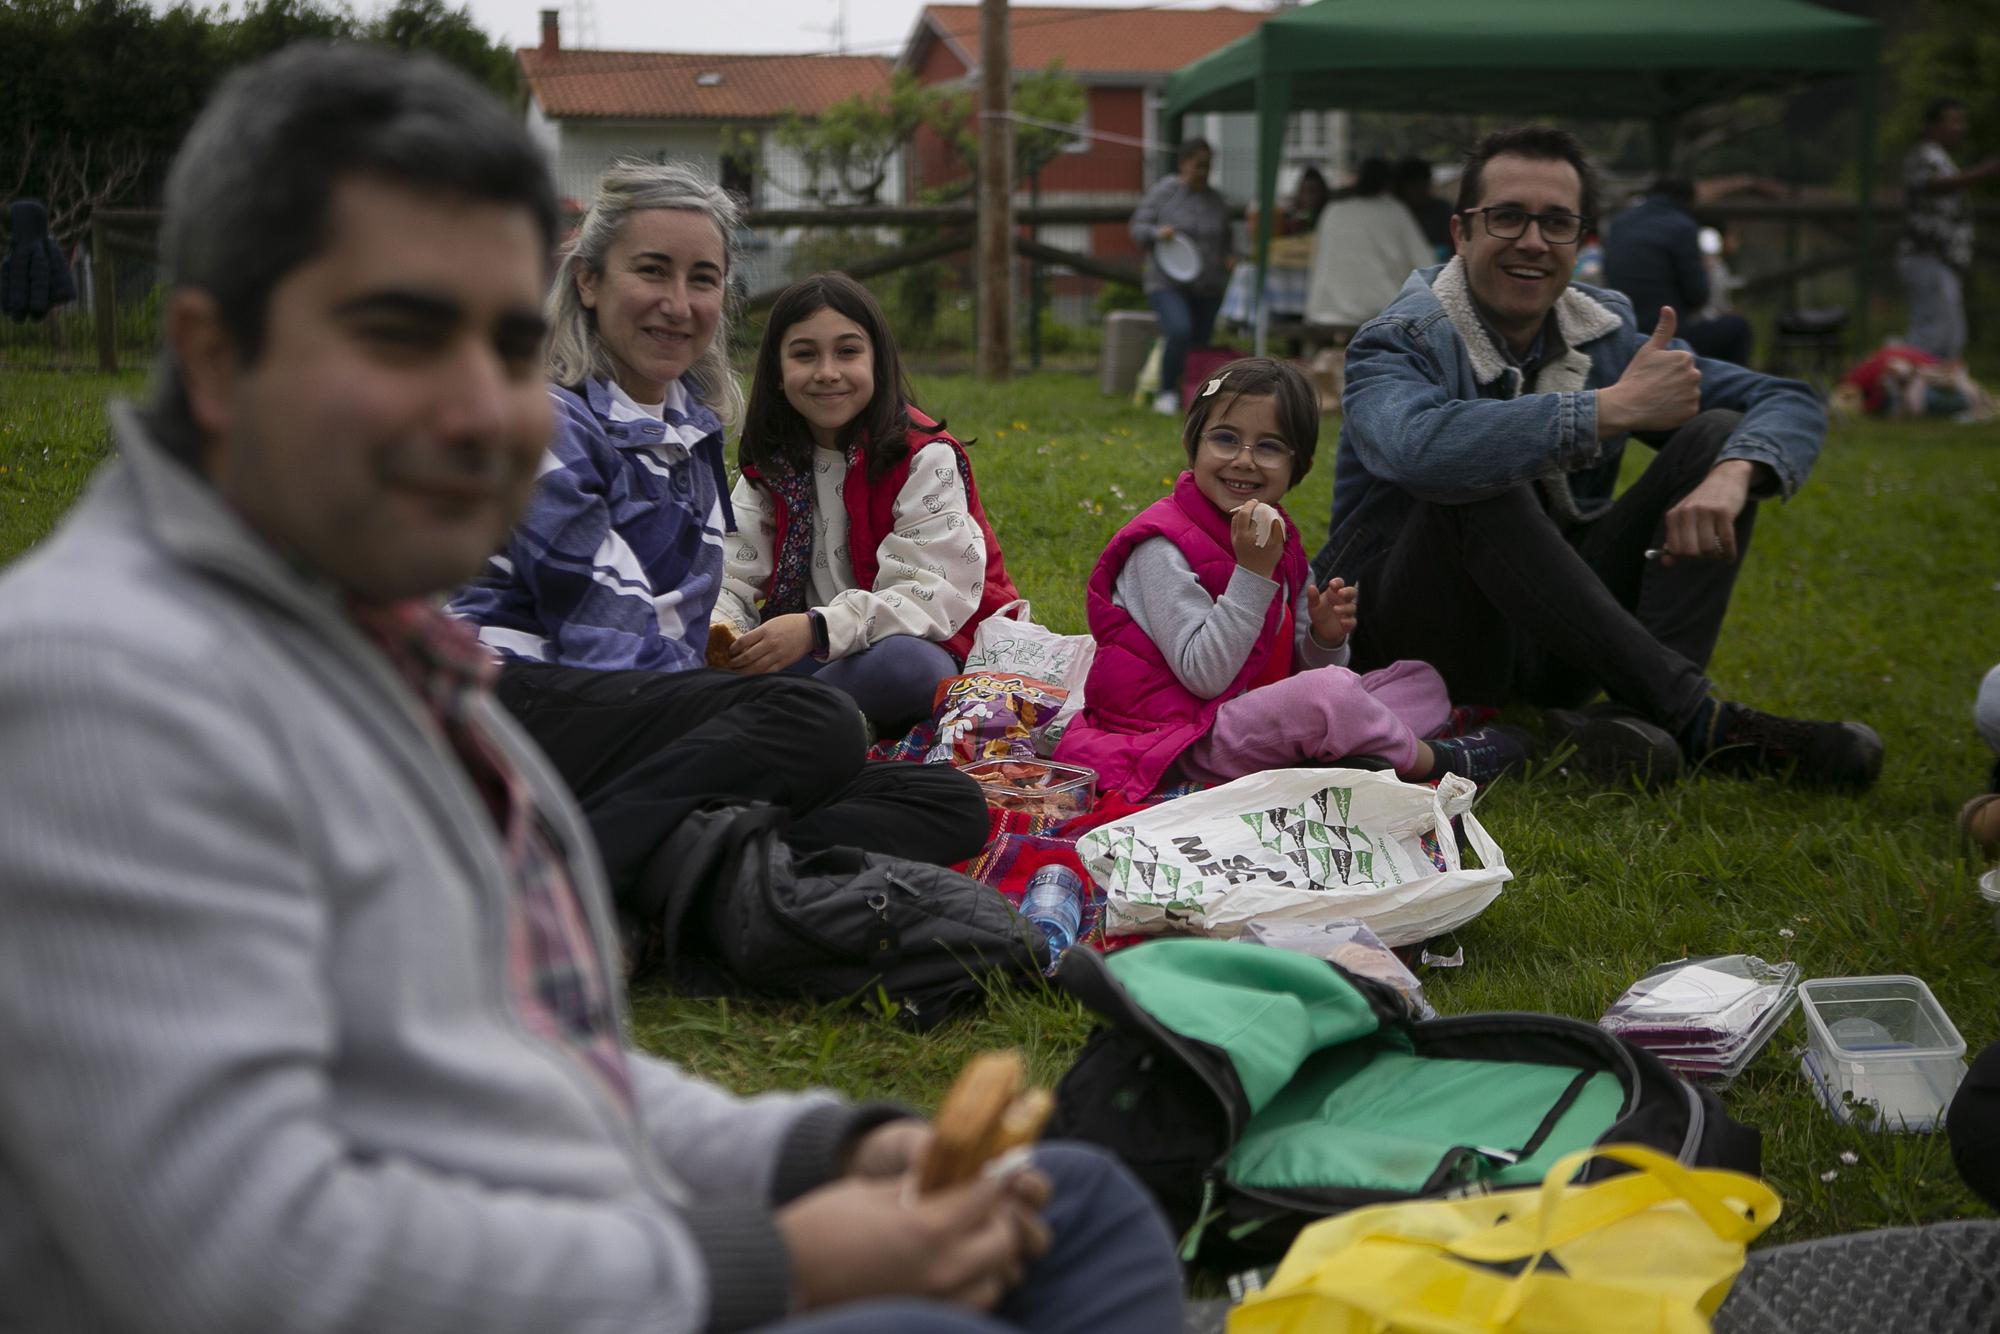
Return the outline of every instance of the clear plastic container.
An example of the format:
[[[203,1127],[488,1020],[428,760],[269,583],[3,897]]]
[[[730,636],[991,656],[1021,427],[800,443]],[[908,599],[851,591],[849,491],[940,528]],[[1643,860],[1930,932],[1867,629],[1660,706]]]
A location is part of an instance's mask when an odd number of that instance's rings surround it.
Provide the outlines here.
[[[1792,961],[1771,964],[1753,955],[1738,954],[1681,960],[1655,967],[1626,990],[1599,1021],[1602,1028],[1650,1050],[1676,1072],[1728,1085],[1754,1060],[1796,1006],[1799,969]]]
[[[1091,768],[1044,759],[987,759],[963,766],[962,771],[978,781],[990,807],[1033,815],[1066,819],[1087,813],[1091,806],[1097,775]]]
[[[1890,1130],[1928,1131],[1942,1124],[1944,1113],[1964,1074],[1965,1042],[1923,981],[1911,975],[1813,979],[1800,984],[1800,1000],[1808,1028],[1808,1049],[1802,1066],[1832,1113],[1843,1121],[1854,1119],[1855,1109],[1864,1103],[1873,1108],[1873,1125]]]

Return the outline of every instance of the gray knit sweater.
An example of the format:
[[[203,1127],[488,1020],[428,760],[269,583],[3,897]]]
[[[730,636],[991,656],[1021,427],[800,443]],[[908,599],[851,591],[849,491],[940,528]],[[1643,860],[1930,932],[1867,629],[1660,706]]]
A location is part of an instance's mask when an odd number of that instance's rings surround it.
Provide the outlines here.
[[[360,1332],[674,1332],[757,1324],[783,1314],[789,1286],[771,1205],[825,1176],[851,1115],[825,1094],[738,1099],[644,1055],[631,1058],[638,1113],[627,1112],[567,1049],[527,1030],[507,1003],[505,854],[472,786],[395,672],[316,588],[253,537],[197,478],[149,445],[129,412],[119,414],[122,452],[52,539],[0,579],[0,1052],[0,1327],[10,1331]],[[601,966],[616,968],[602,881],[583,825],[548,765],[494,708],[481,725],[531,780],[597,931]]]

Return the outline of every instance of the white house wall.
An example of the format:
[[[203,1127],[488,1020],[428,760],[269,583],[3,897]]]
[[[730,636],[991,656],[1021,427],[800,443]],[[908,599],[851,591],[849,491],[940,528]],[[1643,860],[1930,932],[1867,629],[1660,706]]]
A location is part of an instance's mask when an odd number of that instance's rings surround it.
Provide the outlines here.
[[[706,176],[717,177],[721,138],[720,128],[710,125],[643,123],[558,122],[553,166],[558,192],[587,206],[593,199],[597,180],[612,161],[629,156],[651,161],[678,160],[700,164]]]

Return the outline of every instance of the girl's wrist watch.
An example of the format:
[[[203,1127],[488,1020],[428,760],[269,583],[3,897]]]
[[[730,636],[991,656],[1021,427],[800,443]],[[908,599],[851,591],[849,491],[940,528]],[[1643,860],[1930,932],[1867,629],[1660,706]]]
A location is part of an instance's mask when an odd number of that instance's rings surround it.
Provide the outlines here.
[[[811,655],[816,661],[823,662],[828,661],[830,654],[830,634],[823,612],[815,608],[808,610],[807,614],[812,634],[812,644]]]

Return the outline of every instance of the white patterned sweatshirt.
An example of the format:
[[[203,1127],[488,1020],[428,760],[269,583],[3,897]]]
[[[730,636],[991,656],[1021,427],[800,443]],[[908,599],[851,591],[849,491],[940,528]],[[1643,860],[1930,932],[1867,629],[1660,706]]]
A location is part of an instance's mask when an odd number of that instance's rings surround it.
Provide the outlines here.
[[[974,615],[980,604],[987,555],[982,533],[970,513],[968,496],[952,445],[939,440],[919,448],[893,505],[891,531],[878,546],[878,572],[872,588],[857,587],[848,542],[848,519],[844,499],[847,471],[841,451],[815,448],[812,553],[806,602],[826,617],[830,659],[846,658],[893,634],[906,634],[940,643],[949,639]],[[730,495],[739,531],[728,541],[725,574],[714,616],[744,633],[760,624],[758,609],[768,589],[775,565],[776,519],[770,494],[741,478]]]

